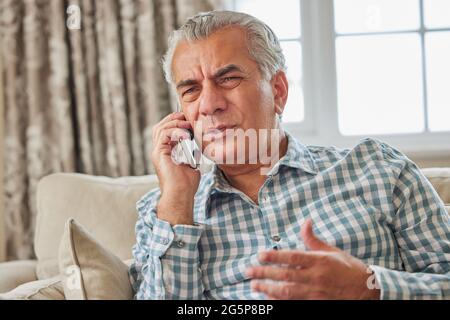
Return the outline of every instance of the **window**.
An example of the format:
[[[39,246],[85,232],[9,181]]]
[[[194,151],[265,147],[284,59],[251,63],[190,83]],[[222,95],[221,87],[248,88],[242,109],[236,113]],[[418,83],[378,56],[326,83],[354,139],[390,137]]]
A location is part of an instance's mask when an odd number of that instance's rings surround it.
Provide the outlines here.
[[[399,147],[405,152],[416,153],[420,150],[424,153],[450,151],[450,0],[280,0],[276,2],[267,0],[234,0],[229,8],[249,13],[268,23],[279,37],[286,55],[290,85],[294,87],[289,96],[287,109],[283,119],[285,128],[307,144],[332,145],[349,147],[365,136],[373,136]]]
[[[444,117],[450,118],[450,97],[444,87],[449,78],[444,66],[450,66],[450,27],[447,32],[434,28],[444,28],[450,24],[450,1],[432,0],[334,0],[335,17],[339,128],[342,133],[348,135],[410,133],[420,133],[426,131],[450,130],[450,121],[442,121]],[[441,15],[447,10],[447,20]]]

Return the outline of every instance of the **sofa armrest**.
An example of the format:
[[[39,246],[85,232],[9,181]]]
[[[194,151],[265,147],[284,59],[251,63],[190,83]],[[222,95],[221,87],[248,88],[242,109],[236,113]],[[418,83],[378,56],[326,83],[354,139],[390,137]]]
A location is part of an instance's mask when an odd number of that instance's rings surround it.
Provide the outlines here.
[[[17,261],[13,261],[0,263],[0,293],[5,293],[16,288],[18,286],[27,282],[33,281],[37,280],[36,274],[36,270],[37,260],[19,260]]]

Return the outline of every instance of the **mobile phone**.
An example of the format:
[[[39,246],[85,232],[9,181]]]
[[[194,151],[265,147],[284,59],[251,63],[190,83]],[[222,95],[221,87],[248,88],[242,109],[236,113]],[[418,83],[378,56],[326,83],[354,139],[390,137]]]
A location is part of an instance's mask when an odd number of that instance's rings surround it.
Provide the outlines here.
[[[187,164],[193,169],[198,169],[200,165],[200,156],[199,158],[200,153],[197,146],[195,142],[193,131],[188,129],[190,135],[190,139],[180,139],[176,146],[172,150],[172,157],[176,164]]]

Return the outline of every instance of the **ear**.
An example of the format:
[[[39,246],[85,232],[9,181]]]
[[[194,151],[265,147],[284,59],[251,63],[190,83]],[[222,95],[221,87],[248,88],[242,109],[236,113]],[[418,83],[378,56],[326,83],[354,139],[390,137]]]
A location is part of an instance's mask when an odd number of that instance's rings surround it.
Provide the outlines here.
[[[272,78],[271,82],[272,88],[274,94],[275,112],[280,115],[283,113],[287,101],[288,95],[288,82],[285,71],[279,70]]]

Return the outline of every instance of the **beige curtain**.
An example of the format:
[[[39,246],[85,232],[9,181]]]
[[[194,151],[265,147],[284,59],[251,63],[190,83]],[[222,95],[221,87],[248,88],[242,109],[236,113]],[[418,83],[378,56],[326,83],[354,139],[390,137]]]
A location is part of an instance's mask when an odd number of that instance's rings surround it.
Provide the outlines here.
[[[2,46],[0,56],[3,62],[4,94],[4,188],[7,259],[25,259],[34,257],[32,244],[36,213],[36,186],[40,178],[54,172],[80,172],[89,174],[113,176],[142,175],[152,172],[149,156],[151,152],[151,127],[174,108],[174,102],[165,83],[159,61],[166,48],[166,40],[170,31],[194,13],[211,9],[220,1],[196,0],[72,0],[0,0],[0,33]],[[69,29],[66,24],[69,19],[77,19],[77,12],[65,12],[70,4],[80,9],[81,29]]]
[[[2,59],[0,59],[0,177],[0,182],[3,181],[3,139],[3,132],[4,122],[2,117],[4,108],[3,81],[3,74],[1,70],[3,70],[2,65]],[[6,259],[6,248],[4,218],[3,184],[4,183],[0,183],[0,263]],[[0,49],[2,46],[2,41],[1,43],[2,38],[0,36]]]

